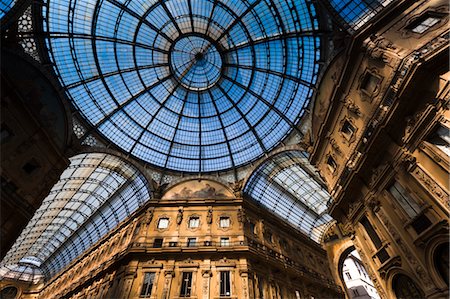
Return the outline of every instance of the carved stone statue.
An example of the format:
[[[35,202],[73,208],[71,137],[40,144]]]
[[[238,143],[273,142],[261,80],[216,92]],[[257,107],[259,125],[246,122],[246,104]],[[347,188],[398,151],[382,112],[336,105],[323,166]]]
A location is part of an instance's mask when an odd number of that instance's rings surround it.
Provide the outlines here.
[[[208,209],[207,220],[207,224],[211,224],[212,222],[212,209]]]
[[[245,211],[244,213],[243,209],[239,209],[238,211],[237,218],[238,216],[238,220],[240,223],[244,223],[245,219]]]
[[[183,210],[181,207],[178,211],[176,219],[177,224],[180,225],[182,221],[183,217]]]

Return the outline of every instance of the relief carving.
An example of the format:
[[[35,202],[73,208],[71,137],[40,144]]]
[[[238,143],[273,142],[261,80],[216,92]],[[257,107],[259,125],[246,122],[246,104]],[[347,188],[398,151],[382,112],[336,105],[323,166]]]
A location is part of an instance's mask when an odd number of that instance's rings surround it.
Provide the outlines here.
[[[361,112],[360,108],[356,105],[354,101],[348,97],[345,100],[344,105],[348,110],[350,112],[358,116],[362,115],[361,114]]]
[[[179,208],[176,219],[176,222],[179,226],[182,222],[183,216],[183,209],[181,208]]]
[[[237,218],[238,218],[238,222],[242,224],[243,223],[245,222],[245,211],[244,213],[243,209],[240,208],[238,211]]]
[[[377,181],[380,179],[381,175],[388,164],[388,163],[386,160],[385,162],[374,168],[373,167],[372,173],[369,184],[370,187],[374,187]]]
[[[381,36],[377,35],[373,35],[366,41],[366,45],[367,53],[371,59],[384,63],[387,63],[391,60],[388,54],[395,55],[397,49],[392,42]]]
[[[213,220],[211,219],[213,219],[212,214],[212,208],[209,208],[208,211],[206,219],[207,219],[207,224],[211,224]]]
[[[450,210],[450,198],[446,191],[441,187],[426,173],[419,167],[416,167],[412,174],[428,191],[438,199],[447,210]]]
[[[404,143],[408,140],[412,133],[417,123],[421,120],[422,120],[427,111],[430,106],[428,103],[422,110],[421,110],[415,114],[410,116],[405,117],[406,123],[406,125],[404,135],[402,138],[402,142],[404,142]]]
[[[156,180],[151,179],[150,181],[151,189],[153,190],[153,194],[155,198],[161,198],[162,194],[167,186],[168,184],[169,183],[160,184],[155,181]]]
[[[149,209],[146,213],[144,219],[144,223],[147,225],[149,225],[151,222],[153,218],[153,210]]]
[[[331,146],[336,153],[338,154],[342,154],[342,152],[339,146],[334,138],[331,138],[330,141]]]
[[[417,259],[413,255],[396,230],[389,220],[385,213],[380,209],[377,214],[382,222],[385,226],[401,250],[415,272],[421,280],[425,287],[429,289],[433,287],[433,284],[430,277],[419,263]]]
[[[242,179],[236,182],[228,183],[232,190],[233,190],[233,194],[237,197],[241,197],[241,193],[243,188],[244,179]]]

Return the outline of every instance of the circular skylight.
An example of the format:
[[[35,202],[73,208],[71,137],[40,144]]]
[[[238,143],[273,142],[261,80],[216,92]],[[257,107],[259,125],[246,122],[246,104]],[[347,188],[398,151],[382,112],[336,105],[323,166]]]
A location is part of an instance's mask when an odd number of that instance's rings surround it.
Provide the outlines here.
[[[187,172],[208,172],[228,169],[243,165],[260,157],[272,149],[284,139],[298,122],[312,94],[312,88],[316,81],[320,56],[320,38],[316,36],[317,22],[314,8],[310,1],[236,0],[176,0],[160,1],[138,0],[69,1],[65,0],[47,0],[43,6],[44,28],[47,33],[46,43],[57,75],[74,105],[95,130],[126,152],[156,166]]]

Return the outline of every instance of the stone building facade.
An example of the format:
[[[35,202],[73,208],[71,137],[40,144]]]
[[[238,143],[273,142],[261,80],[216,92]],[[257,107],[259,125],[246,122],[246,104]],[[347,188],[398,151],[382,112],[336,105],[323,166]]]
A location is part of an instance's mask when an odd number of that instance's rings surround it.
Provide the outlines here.
[[[67,270],[57,275],[44,286],[29,288],[20,288],[24,298],[157,298],[304,298],[308,297],[323,298],[340,298],[344,296],[333,280],[325,251],[316,243],[253,203],[247,201],[224,185],[208,180],[189,180],[168,188],[160,198],[155,198],[72,263]]]
[[[336,279],[342,281],[338,271],[342,255],[356,248],[382,298],[443,298],[448,296],[448,269],[449,161],[449,107],[450,91],[448,67],[448,3],[444,1],[416,1],[413,5],[405,7],[400,4],[386,16],[382,23],[374,23],[370,28],[356,36],[348,50],[340,54],[331,65],[323,82],[314,109],[310,142],[311,162],[317,166],[334,199],[329,212],[338,223],[329,230],[324,242],[333,265]],[[433,25],[425,26],[431,19]]]

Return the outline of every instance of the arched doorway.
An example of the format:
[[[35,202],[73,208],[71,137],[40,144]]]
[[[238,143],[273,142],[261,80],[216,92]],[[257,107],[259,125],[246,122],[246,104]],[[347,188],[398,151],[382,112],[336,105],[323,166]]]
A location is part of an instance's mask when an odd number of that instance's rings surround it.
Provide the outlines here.
[[[449,248],[450,244],[447,242],[442,244],[441,244],[436,248],[433,259],[434,265],[441,278],[442,278],[447,285],[449,285]]]
[[[338,269],[341,280],[346,290],[348,298],[354,299],[361,298],[381,299],[363,264],[359,255],[353,245],[346,250],[342,254],[339,261]]]
[[[397,274],[393,279],[392,283],[392,287],[396,296],[397,299],[419,299],[424,298],[423,292],[422,291],[411,278],[403,274]]]

